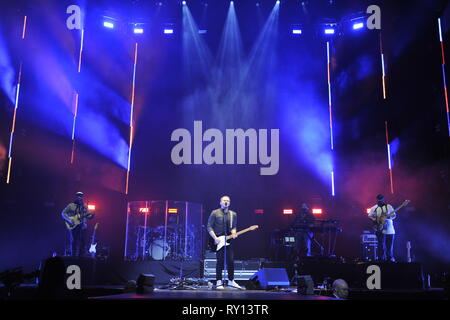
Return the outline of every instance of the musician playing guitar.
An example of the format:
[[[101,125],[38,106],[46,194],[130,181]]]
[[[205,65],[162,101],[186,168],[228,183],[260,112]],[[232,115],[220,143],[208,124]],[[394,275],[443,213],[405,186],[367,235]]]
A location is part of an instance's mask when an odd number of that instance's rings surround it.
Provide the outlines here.
[[[377,204],[369,210],[368,218],[373,221],[374,225],[375,233],[377,237],[378,245],[377,251],[378,253],[378,260],[385,260],[395,262],[393,250],[395,233],[395,230],[393,221],[396,217],[396,212],[401,208],[409,203],[409,200],[406,200],[399,208],[395,209],[389,204],[385,204],[384,197],[381,193],[376,196]]]
[[[222,196],[220,200],[220,208],[212,211],[209,217],[207,228],[209,234],[214,240],[216,245],[220,243],[219,237],[231,235],[234,240],[237,236],[236,230],[237,228],[237,213],[233,211],[229,210],[230,202],[230,197],[226,196]],[[239,289],[243,289],[234,281],[234,258],[233,245],[231,242],[230,245],[225,245],[216,252],[217,261],[216,266],[216,289],[223,289],[222,277],[222,273],[224,269],[224,264],[226,264],[226,268],[228,272],[228,286],[234,287]]]
[[[70,244],[71,256],[79,257],[79,256],[83,255],[85,247],[85,236],[87,228],[87,219],[92,219],[94,216],[94,214],[88,211],[88,206],[83,203],[84,194],[81,192],[77,192],[75,202],[69,203],[66,207],[61,213],[62,218],[65,220],[67,229],[68,229],[70,236]]]

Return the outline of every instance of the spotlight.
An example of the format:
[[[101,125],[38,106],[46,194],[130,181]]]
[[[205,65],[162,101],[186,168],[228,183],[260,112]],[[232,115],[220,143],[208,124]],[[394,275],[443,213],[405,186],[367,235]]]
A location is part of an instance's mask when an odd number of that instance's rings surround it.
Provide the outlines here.
[[[357,22],[353,24],[353,30],[358,30],[363,28],[364,27],[364,23],[362,22]]]
[[[285,215],[289,215],[293,214],[293,209],[283,209],[283,214]]]
[[[331,34],[335,34],[335,29],[333,28],[327,28],[324,30],[324,34],[331,35]]]
[[[312,211],[313,214],[316,215],[321,215],[323,212],[321,208],[313,208]]]
[[[233,5],[234,5],[234,1],[230,1],[230,4]]]
[[[293,28],[292,30],[292,34],[297,35],[298,35],[302,34],[302,30],[298,28]]]
[[[114,24],[113,23],[108,21],[104,21],[103,24],[103,26],[107,28],[112,29],[114,28]]]
[[[134,30],[133,30],[135,34],[143,34],[144,30],[141,28],[134,28]]]
[[[182,5],[186,5],[186,1],[182,1]]]
[[[281,3],[279,2],[281,1],[277,0],[276,3],[278,5]]]
[[[142,207],[137,210],[141,213],[150,213],[150,208],[146,207]]]
[[[163,33],[166,34],[174,34],[174,24],[172,23],[165,23],[163,26]]]

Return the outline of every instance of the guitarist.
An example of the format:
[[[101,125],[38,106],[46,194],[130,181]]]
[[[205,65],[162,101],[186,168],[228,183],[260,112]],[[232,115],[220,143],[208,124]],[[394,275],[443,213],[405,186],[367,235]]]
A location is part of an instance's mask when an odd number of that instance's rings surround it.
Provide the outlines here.
[[[80,224],[71,230],[69,228],[70,240],[71,256],[75,256],[77,257],[82,256],[85,245],[85,236],[87,228],[87,219],[91,219],[94,217],[94,213],[89,213],[87,205],[83,203],[84,194],[81,192],[77,192],[75,201],[68,204],[66,208],[62,211],[61,216],[70,226],[74,226],[74,222],[69,218],[78,215],[85,216]]]
[[[220,199],[220,208],[212,211],[209,217],[207,228],[209,234],[217,245],[220,242],[218,237],[231,235],[234,240],[237,236],[236,232],[237,226],[237,213],[233,211],[229,210],[230,202],[230,196],[222,196]],[[224,289],[222,279],[222,273],[224,269],[224,265],[226,264],[226,268],[228,272],[228,286],[234,287],[239,289],[243,289],[234,281],[234,260],[233,245],[223,246],[216,254],[217,259],[216,270],[216,289]]]
[[[387,255],[387,261],[395,262],[393,251],[394,240],[395,232],[393,221],[396,217],[395,209],[389,204],[385,204],[384,197],[381,193],[376,196],[377,204],[370,209],[368,216],[372,221],[376,222],[382,215],[386,215],[386,222],[382,229],[375,232],[377,238],[378,244],[377,248],[378,254],[378,260],[386,260],[386,253]]]

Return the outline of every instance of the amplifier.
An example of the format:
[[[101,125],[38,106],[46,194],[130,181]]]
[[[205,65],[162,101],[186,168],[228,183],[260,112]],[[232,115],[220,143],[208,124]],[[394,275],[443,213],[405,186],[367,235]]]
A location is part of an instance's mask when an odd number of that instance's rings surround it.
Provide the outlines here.
[[[375,234],[365,233],[364,232],[361,236],[361,242],[362,244],[369,243],[377,243],[377,238]]]
[[[234,263],[235,270],[234,271],[234,276],[235,280],[247,280],[260,269],[261,264],[259,260],[235,260]],[[216,280],[216,266],[217,260],[209,258],[204,260],[204,278],[211,280]],[[228,278],[227,277],[225,269],[222,274],[223,278],[224,279]]]
[[[361,246],[362,255],[362,259],[366,261],[373,261],[377,260],[377,243],[362,243]]]

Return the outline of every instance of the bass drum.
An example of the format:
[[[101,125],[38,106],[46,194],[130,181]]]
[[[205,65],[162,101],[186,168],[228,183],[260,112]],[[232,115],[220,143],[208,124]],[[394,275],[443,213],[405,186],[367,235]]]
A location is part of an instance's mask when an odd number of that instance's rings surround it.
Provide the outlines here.
[[[170,247],[167,242],[165,244],[163,240],[156,240],[151,243],[150,242],[149,250],[149,254],[152,259],[157,260],[161,260],[165,259],[170,252]]]

